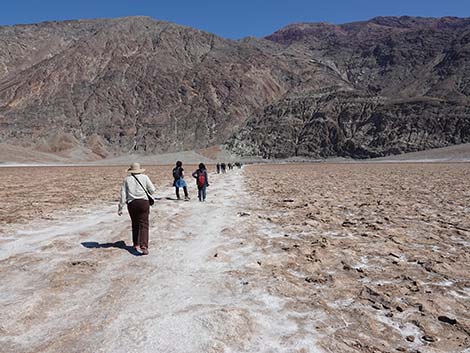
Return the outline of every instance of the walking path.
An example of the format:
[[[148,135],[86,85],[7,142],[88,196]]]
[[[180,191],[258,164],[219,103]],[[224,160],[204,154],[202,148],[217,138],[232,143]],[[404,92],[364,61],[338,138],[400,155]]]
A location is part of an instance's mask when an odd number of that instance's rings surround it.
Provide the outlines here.
[[[0,346],[4,352],[172,352],[179,353],[212,352],[316,352],[314,330],[303,324],[311,313],[301,315],[285,309],[287,300],[270,294],[269,274],[263,273],[261,259],[273,263],[282,255],[269,250],[269,240],[260,242],[260,237],[270,238],[269,232],[261,220],[243,214],[254,202],[244,189],[242,171],[236,170],[224,175],[211,175],[207,203],[197,202],[195,189],[190,188],[193,199],[188,202],[167,200],[173,196],[173,189],[163,190],[151,213],[150,256],[133,256],[123,242],[130,244],[130,221],[126,212],[121,218],[116,215],[116,204],[80,213],[76,210],[66,214],[67,222],[43,221],[13,230],[6,236],[0,235]]]

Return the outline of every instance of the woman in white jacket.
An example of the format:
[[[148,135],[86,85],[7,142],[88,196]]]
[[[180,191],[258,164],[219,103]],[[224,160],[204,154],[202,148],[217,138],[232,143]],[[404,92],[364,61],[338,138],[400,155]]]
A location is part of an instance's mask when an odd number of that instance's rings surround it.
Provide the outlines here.
[[[137,247],[140,247],[143,255],[148,255],[149,227],[149,209],[150,207],[148,194],[153,194],[156,189],[148,176],[142,173],[146,170],[142,169],[139,163],[133,163],[128,170],[128,176],[126,176],[122,185],[121,192],[120,201],[118,209],[118,215],[121,216],[123,207],[127,204],[128,209],[132,224],[133,247],[137,252]]]

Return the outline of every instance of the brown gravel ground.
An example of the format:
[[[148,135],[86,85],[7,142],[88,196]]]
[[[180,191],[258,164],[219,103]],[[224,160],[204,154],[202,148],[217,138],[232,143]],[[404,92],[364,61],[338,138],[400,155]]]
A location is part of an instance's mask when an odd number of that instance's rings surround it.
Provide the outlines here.
[[[50,219],[56,211],[97,205],[101,203],[118,202],[120,188],[126,173],[126,167],[122,166],[103,167],[68,167],[10,167],[0,168],[0,197],[2,204],[0,211],[0,224],[24,223],[37,218]],[[170,187],[173,181],[172,176],[172,166],[143,166],[146,170],[146,174],[150,177],[158,189],[165,187]],[[185,166],[186,173],[192,172],[195,166]]]
[[[271,265],[269,269],[280,284],[273,289],[277,295],[299,298],[291,309],[293,313],[308,310],[324,313],[315,328],[324,337],[319,344],[328,352],[469,352],[470,345],[470,164],[333,164],[320,163],[307,165],[266,165],[250,166],[245,170],[247,187],[260,203],[253,206],[251,216],[259,216],[285,235],[271,240],[290,259],[284,263]]]

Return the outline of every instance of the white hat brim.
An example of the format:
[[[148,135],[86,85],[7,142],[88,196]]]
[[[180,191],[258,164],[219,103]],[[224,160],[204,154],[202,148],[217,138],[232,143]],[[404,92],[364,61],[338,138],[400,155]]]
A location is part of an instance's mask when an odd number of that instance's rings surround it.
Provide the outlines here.
[[[127,172],[130,174],[142,173],[145,172],[145,169],[141,169],[133,170],[128,169]]]

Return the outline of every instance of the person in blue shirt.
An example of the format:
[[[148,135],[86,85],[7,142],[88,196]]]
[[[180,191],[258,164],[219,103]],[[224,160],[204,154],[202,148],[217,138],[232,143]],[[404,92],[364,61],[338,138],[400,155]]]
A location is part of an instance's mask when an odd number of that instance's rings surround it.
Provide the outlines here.
[[[177,199],[180,200],[181,199],[180,195],[179,188],[183,188],[184,193],[185,197],[185,201],[190,199],[188,194],[187,185],[184,179],[184,170],[182,166],[182,162],[177,160],[175,168],[173,170],[173,175],[174,181],[173,186],[175,187],[176,195]]]

